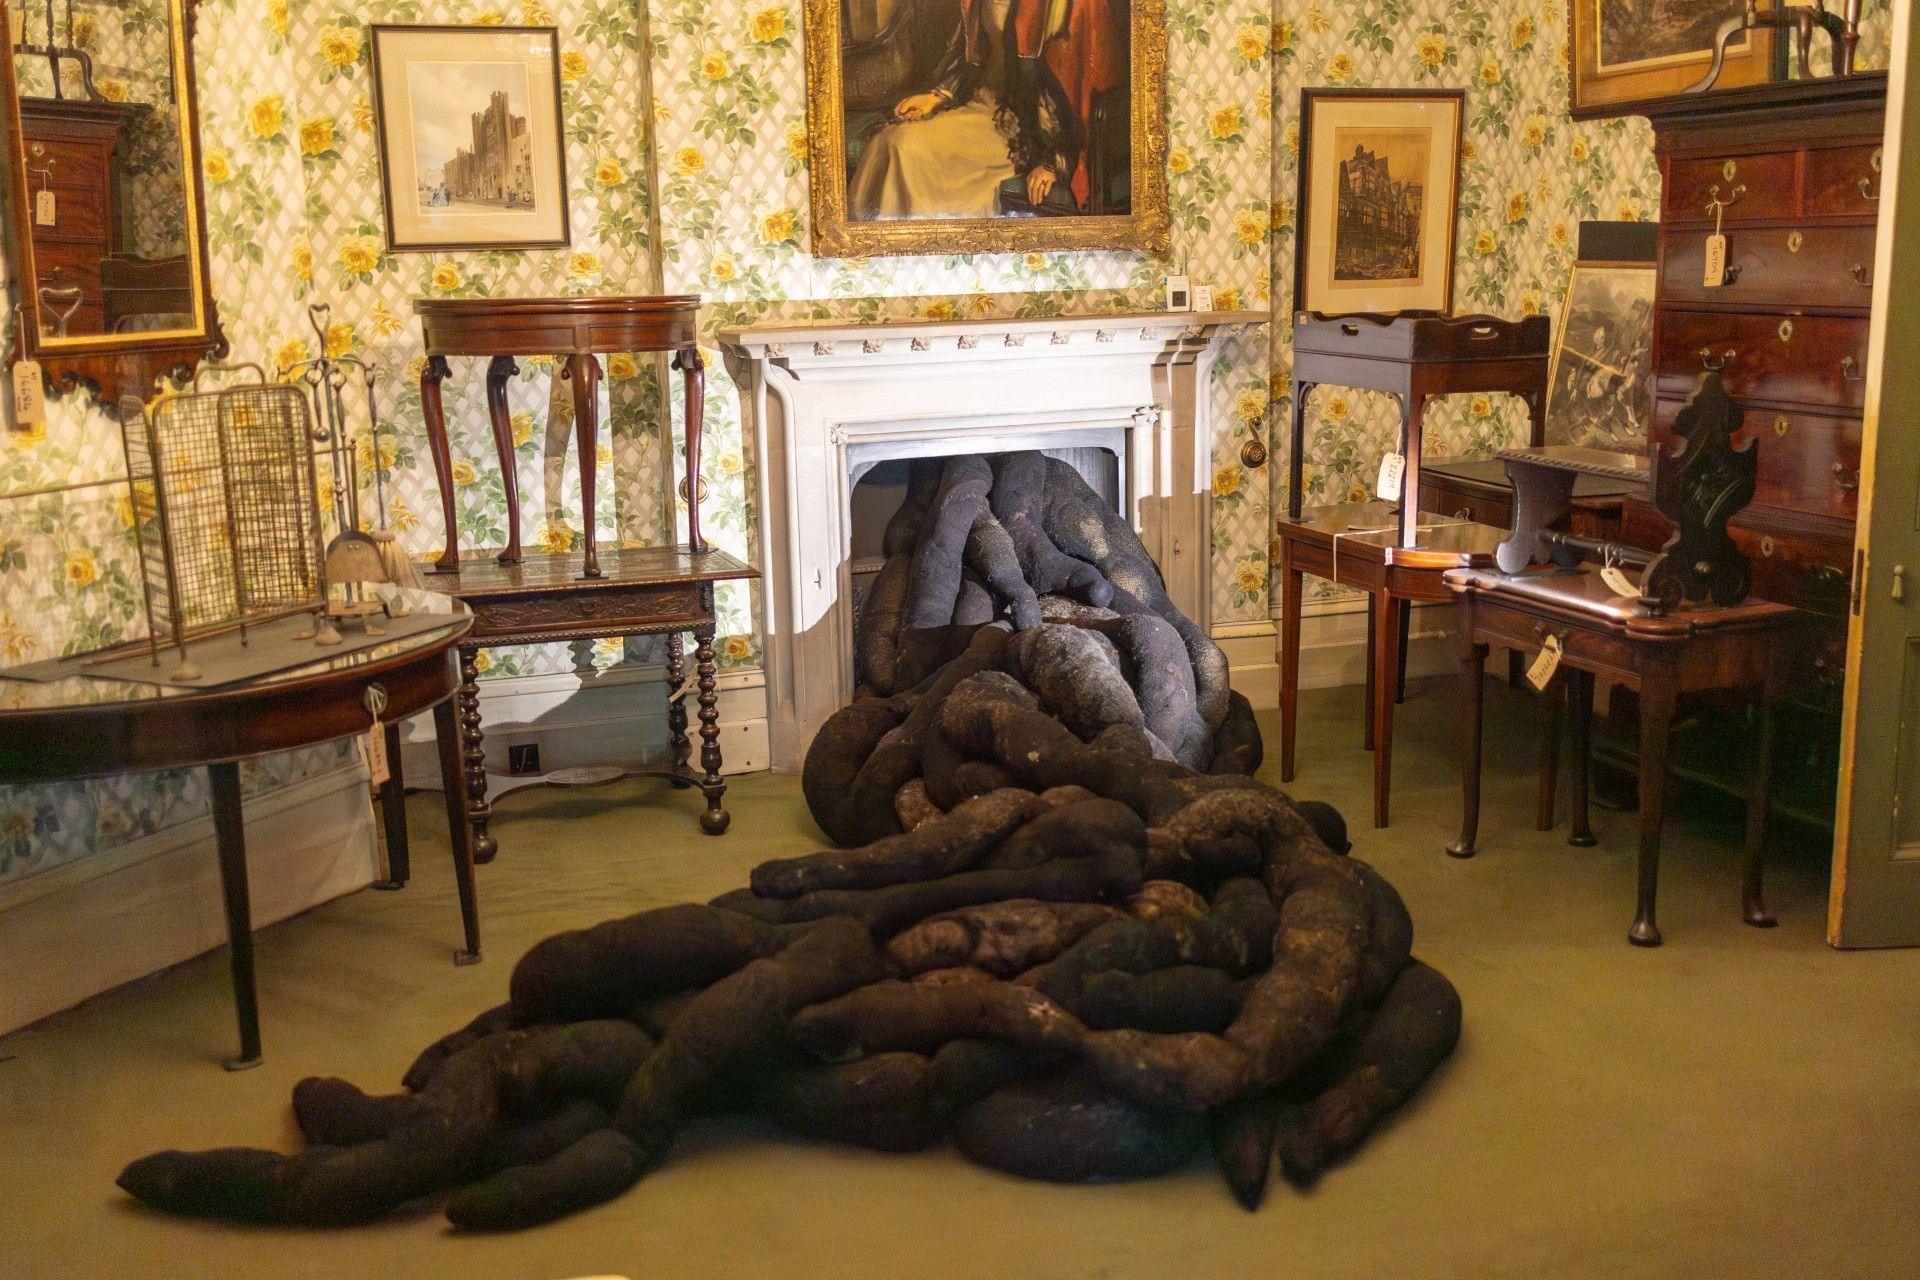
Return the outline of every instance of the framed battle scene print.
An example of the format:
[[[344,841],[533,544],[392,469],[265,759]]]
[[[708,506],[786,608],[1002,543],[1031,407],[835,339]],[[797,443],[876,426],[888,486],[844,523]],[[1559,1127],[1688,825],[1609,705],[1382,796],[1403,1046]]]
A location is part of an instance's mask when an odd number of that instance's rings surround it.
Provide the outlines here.
[[[1166,253],[1169,241],[1166,177],[1164,0],[805,0],[813,253],[831,257],[1082,249]]]
[[[1744,14],[1744,0],[1571,0],[1569,53],[1572,115],[1577,118],[1632,114],[1638,104],[1680,93],[1699,81],[1708,71],[1721,24]],[[1741,87],[1766,81],[1771,76],[1775,41],[1771,30],[1744,31],[1730,43],[1716,89]],[[1763,10],[1776,0],[1760,0]]]
[[[418,251],[553,248],[569,243],[557,28],[530,26],[370,25],[374,107],[388,248],[395,252]]]
[[[1465,91],[1310,89],[1302,91],[1295,310],[1335,314],[1449,311],[1451,304]]]
[[[1562,311],[1550,367],[1547,418],[1550,441],[1626,453],[1645,452],[1652,413],[1652,347],[1657,267],[1649,263],[1576,262]]]

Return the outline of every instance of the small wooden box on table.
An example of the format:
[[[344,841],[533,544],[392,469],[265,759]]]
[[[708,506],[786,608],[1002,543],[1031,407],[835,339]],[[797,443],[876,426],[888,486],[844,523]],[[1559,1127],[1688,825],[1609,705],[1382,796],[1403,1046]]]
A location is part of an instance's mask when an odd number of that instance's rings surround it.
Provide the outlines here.
[[[610,770],[607,776],[654,775],[700,789],[706,801],[701,828],[713,836],[725,832],[714,657],[714,583],[758,577],[750,566],[707,545],[700,530],[700,471],[705,373],[697,345],[697,295],[505,299],[417,299],[427,357],[421,376],[422,401],[447,535],[447,548],[434,567],[436,588],[466,603],[475,616],[473,630],[461,648],[460,717],[476,862],[495,857],[478,692],[478,651],[488,646],[663,634],[668,645],[670,767]],[[594,526],[600,354],[670,351],[683,380],[687,469],[681,488],[687,512],[688,542],[683,546],[619,549],[602,566]],[[551,355],[572,392],[582,493],[583,556],[523,555],[511,424],[505,383],[518,372],[514,356]],[[461,557],[441,389],[450,356],[488,357],[487,398],[508,515],[508,546],[494,556]],[[684,677],[683,633],[695,634],[702,769],[691,771],[685,702],[677,695]]]
[[[1412,545],[1402,545],[1403,533],[1394,504],[1378,501],[1320,507],[1297,518],[1282,517],[1277,524],[1282,595],[1281,692],[1283,780],[1291,781],[1294,772],[1303,575],[1310,574],[1369,593],[1364,747],[1373,750],[1373,821],[1376,828],[1388,825],[1393,712],[1399,693],[1408,602],[1443,602],[1451,598],[1442,578],[1446,570],[1489,563],[1506,531],[1471,522],[1430,517],[1413,531]]]
[[[1640,695],[1639,856],[1637,907],[1629,939],[1646,947],[1662,941],[1655,919],[1658,864],[1667,786],[1667,745],[1677,702],[1682,695],[1708,691],[1749,691],[1759,699],[1759,730],[1754,742],[1747,824],[1742,916],[1750,925],[1770,925],[1761,890],[1773,736],[1772,708],[1783,697],[1784,656],[1804,615],[1785,605],[1755,599],[1727,608],[1684,609],[1653,617],[1635,601],[1617,596],[1602,580],[1599,567],[1590,565],[1571,571],[1549,570],[1512,576],[1470,568],[1445,574],[1446,586],[1458,596],[1464,649],[1463,702],[1467,740],[1463,772],[1463,820],[1460,838],[1446,850],[1457,858],[1474,856],[1478,829],[1484,664],[1490,644],[1536,650],[1557,637],[1572,711],[1574,801],[1572,843],[1590,844],[1585,779],[1594,677],[1617,683]]]

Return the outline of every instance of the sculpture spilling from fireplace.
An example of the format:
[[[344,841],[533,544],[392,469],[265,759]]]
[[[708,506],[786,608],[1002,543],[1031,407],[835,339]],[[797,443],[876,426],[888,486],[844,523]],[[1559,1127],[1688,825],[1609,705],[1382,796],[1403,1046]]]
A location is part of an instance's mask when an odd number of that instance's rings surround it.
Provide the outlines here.
[[[514,967],[508,1001],[426,1049],[390,1096],[321,1077],[300,1082],[292,1100],[308,1149],[293,1155],[247,1148],[159,1153],[130,1164],[120,1185],[159,1209],[233,1219],[334,1225],[376,1218],[410,1201],[451,1191],[444,1212],[461,1228],[507,1228],[548,1221],[618,1195],[666,1157],[680,1129],[705,1112],[758,1111],[807,1136],[905,1152],[950,1137],[969,1159],[1025,1176],[1074,1181],[1146,1176],[1175,1169],[1209,1143],[1241,1203],[1258,1205],[1276,1154],[1291,1180],[1309,1184],[1423,1085],[1458,1040],[1461,1004],[1445,977],[1411,957],[1412,920],[1390,883],[1347,851],[1338,814],[1255,781],[1260,735],[1213,642],[1174,608],[1139,540],[1068,466],[1034,452],[918,463],[857,628],[860,691],[815,737],[802,780],[812,814],[841,848],[760,864],[746,886],[706,904],[664,907],[546,939]]]

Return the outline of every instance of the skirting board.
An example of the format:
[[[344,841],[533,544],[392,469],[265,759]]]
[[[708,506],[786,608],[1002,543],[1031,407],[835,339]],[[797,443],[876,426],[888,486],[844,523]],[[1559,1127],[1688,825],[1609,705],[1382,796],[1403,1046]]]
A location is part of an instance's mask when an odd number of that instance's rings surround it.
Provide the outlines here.
[[[0,982],[0,1034],[17,1029],[122,984],[224,945],[226,932],[211,818],[200,818],[120,846],[79,863],[11,886],[0,902],[0,973],[35,975],[31,981]],[[369,885],[378,875],[379,859],[365,768],[356,761],[260,796],[249,796],[245,805],[252,911],[256,929]],[[209,1045],[210,1058],[231,1046]]]
[[[1303,609],[1299,681],[1302,689],[1365,683],[1366,604],[1358,600],[1333,600],[1307,604]],[[1270,620],[1216,624],[1211,634],[1229,658],[1231,683],[1258,711],[1278,708],[1280,687],[1279,650],[1279,619]],[[1407,669],[1410,678],[1456,671],[1459,659],[1453,605],[1415,605],[1410,633]]]
[[[635,664],[603,671],[502,678],[480,683],[482,725],[489,772],[499,777],[507,774],[509,746],[538,744],[542,771],[595,763],[637,764],[659,762],[667,753],[667,687],[663,665]],[[730,775],[767,769],[769,757],[763,671],[755,669],[721,673],[717,685],[722,774]],[[438,789],[438,769],[431,715],[417,717],[403,729],[404,770],[407,786]],[[697,764],[699,747],[697,709],[690,689],[686,696]]]

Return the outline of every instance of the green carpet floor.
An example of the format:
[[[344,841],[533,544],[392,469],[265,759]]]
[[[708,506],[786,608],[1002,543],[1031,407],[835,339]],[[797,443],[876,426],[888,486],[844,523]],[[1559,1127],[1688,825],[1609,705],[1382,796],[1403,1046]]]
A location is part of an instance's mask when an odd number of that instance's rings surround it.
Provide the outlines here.
[[[559,929],[735,887],[757,860],[806,851],[816,840],[794,779],[760,775],[735,780],[727,838],[699,836],[693,799],[638,780],[595,791],[523,793],[503,805],[500,860],[480,873],[486,961],[466,969],[449,963],[459,929],[435,795],[412,800],[415,882],[402,894],[358,893],[258,934],[267,1062],[244,1075],[218,1069],[232,1036],[224,953],[207,955],[0,1040],[0,1278],[222,1277],[545,1279],[612,1273],[636,1280],[829,1278],[1008,1280],[1533,1277],[1874,1277],[1920,1276],[1920,952],[1839,954],[1824,946],[1825,853],[1782,850],[1769,885],[1782,927],[1760,932],[1738,922],[1736,835],[1723,819],[1681,813],[1668,836],[1659,950],[1630,949],[1633,814],[1598,812],[1598,849],[1532,831],[1533,704],[1502,689],[1489,697],[1489,769],[1480,858],[1458,863],[1440,852],[1457,824],[1458,735],[1450,680],[1418,685],[1401,711],[1393,828],[1365,829],[1369,757],[1360,749],[1357,689],[1309,696],[1295,794],[1332,800],[1356,820],[1356,846],[1401,888],[1417,923],[1416,950],[1459,985],[1467,1009],[1463,1045],[1420,1099],[1310,1195],[1277,1184],[1259,1213],[1242,1212],[1208,1163],[1162,1179],[1107,1188],[1034,1185],[968,1165],[947,1149],[900,1157],[805,1144],[749,1122],[705,1124],[685,1134],[667,1164],[618,1201],[556,1225],[505,1237],[456,1237],[432,1211],[345,1232],[251,1229],[169,1219],[142,1210],[111,1185],[124,1161],[159,1147],[289,1143],[288,1090],[306,1073],[390,1086],[421,1045],[502,998],[511,963],[532,942]]]

